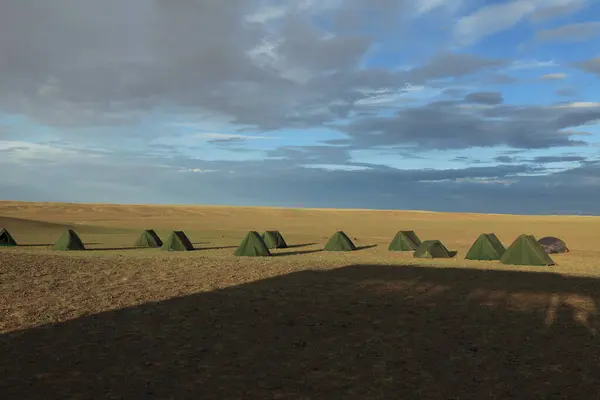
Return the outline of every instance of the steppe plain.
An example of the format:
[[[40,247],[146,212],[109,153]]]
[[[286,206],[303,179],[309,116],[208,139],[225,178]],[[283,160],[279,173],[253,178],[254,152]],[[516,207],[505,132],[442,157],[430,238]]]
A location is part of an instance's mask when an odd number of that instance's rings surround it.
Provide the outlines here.
[[[600,350],[598,308],[600,286],[600,217],[568,216],[525,216],[430,212],[202,206],[178,206],[35,203],[0,201],[0,226],[8,229],[21,246],[0,249],[0,399],[64,398],[344,399],[481,399],[600,398]],[[557,265],[549,267],[508,266],[499,263],[463,260],[465,253],[480,233],[494,232],[507,247],[521,233],[562,238],[572,252],[552,256]],[[459,255],[449,260],[415,260],[410,253],[388,252],[387,247],[397,230],[415,230],[421,239],[438,239]],[[275,250],[272,258],[238,258],[232,253],[248,230],[280,230],[291,248]],[[164,252],[158,249],[134,249],[130,247],[142,229],[152,228],[163,238],[172,230],[184,230],[197,250],[190,252]],[[51,246],[66,228],[75,228],[89,250],[80,252],[56,252]],[[332,233],[343,229],[361,249],[345,253],[319,251]]]

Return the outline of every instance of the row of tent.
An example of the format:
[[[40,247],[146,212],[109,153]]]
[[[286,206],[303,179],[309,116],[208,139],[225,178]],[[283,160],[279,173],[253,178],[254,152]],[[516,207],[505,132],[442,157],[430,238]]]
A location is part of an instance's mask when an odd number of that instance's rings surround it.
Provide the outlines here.
[[[479,236],[466,254],[465,259],[490,261],[497,260],[505,264],[520,265],[554,265],[555,263],[548,254],[569,251],[564,242],[557,238],[551,237],[546,237],[537,241],[534,236],[522,234],[506,249],[494,233],[484,233]],[[415,258],[453,258],[458,252],[448,250],[440,240],[429,240],[421,241],[414,231],[399,231],[388,246],[388,251],[412,251]],[[270,249],[281,248],[288,248],[287,244],[279,231],[266,231],[261,235],[255,231],[249,231],[233,254],[237,256],[271,256]],[[183,231],[173,231],[164,243],[153,229],[143,231],[134,244],[137,248],[161,248],[168,251],[189,251],[194,250],[194,246]],[[358,249],[352,241],[343,231],[337,231],[328,241],[324,247],[324,251],[352,251]],[[53,248],[59,250],[85,250],[85,246],[78,235],[74,230],[70,229],[63,233]],[[0,229],[0,246],[17,246],[16,241],[6,229]]]
[[[133,245],[134,247],[143,248],[161,248],[168,251],[189,251],[194,250],[194,246],[183,231],[172,231],[166,241],[163,241],[153,229],[149,229],[143,231]],[[287,248],[287,244],[280,233],[277,231],[267,231],[260,235],[254,231],[247,234],[237,251],[236,249],[236,255],[270,255],[268,248]],[[52,248],[56,250],[70,251],[68,250],[86,250],[85,246],[77,233],[71,229],[64,231]],[[7,229],[3,228],[0,231],[0,246],[7,247],[18,245],[14,238]]]
[[[472,260],[493,261],[497,260],[504,264],[547,266],[556,264],[548,254],[555,253],[564,253],[570,252],[563,240],[555,237],[544,237],[537,241],[533,235],[520,234],[507,249],[494,233],[483,233],[477,238],[468,251],[464,259]],[[413,257],[440,258],[452,258],[457,252],[449,251],[439,240],[429,240],[421,242],[414,231],[399,231],[387,248],[391,251],[414,251]]]

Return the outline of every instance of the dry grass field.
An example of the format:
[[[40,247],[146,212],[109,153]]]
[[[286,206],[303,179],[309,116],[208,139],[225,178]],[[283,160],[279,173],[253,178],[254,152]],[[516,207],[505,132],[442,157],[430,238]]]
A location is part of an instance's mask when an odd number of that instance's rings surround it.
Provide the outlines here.
[[[600,342],[597,304],[600,299],[600,217],[482,215],[392,211],[331,210],[188,206],[161,206],[0,202],[0,227],[8,228],[20,246],[0,250],[0,399],[336,399],[600,399]],[[478,234],[494,232],[507,247],[520,233],[564,238],[572,252],[552,257],[558,265],[547,267],[520,267],[464,260],[464,255]],[[458,255],[452,260],[415,260],[410,253],[388,253],[388,243],[400,229],[414,229],[421,239],[439,239]],[[267,258],[237,258],[231,254],[248,230],[280,230],[290,246]],[[141,229],[153,228],[162,237],[172,230],[184,230],[198,250],[171,254],[155,249],[131,249]],[[57,253],[50,248],[65,228],[75,228],[90,251]],[[347,253],[320,252],[330,234],[343,229],[362,249]]]

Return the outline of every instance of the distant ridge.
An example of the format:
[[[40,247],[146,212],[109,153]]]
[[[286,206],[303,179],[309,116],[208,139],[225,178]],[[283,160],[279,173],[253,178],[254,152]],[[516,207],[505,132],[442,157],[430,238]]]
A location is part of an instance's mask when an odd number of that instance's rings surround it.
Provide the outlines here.
[[[552,212],[533,214],[503,213],[456,211],[412,210],[410,209],[384,209],[362,208],[300,207],[272,206],[260,206],[209,204],[176,204],[110,203],[80,202],[55,202],[4,200],[0,200],[0,207],[5,206],[16,206],[23,205],[30,206],[34,205],[47,206],[105,206],[128,207],[180,208],[225,208],[250,209],[291,210],[323,212],[371,212],[378,213],[391,212],[419,214],[442,214],[465,215],[510,216],[535,217],[600,217],[600,214],[587,213],[578,211]]]

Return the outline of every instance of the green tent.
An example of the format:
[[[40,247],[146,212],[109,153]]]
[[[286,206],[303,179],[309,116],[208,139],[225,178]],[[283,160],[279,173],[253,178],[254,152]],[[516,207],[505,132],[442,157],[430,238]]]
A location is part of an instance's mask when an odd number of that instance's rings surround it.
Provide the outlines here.
[[[271,256],[271,253],[265,242],[259,234],[255,231],[249,231],[241,242],[239,246],[234,253],[235,256]]]
[[[171,251],[190,251],[194,250],[194,247],[189,239],[183,231],[172,231],[168,238],[163,244],[161,248],[162,250]]]
[[[437,240],[427,240],[422,242],[420,246],[413,252],[413,257],[418,258],[451,258],[456,255],[456,251],[450,251],[443,245],[441,241]]]
[[[479,236],[466,254],[465,259],[476,260],[499,260],[506,250],[503,245],[494,233],[484,233]]]
[[[269,249],[278,248],[288,248],[287,244],[279,231],[265,231],[262,235],[263,240]]]
[[[163,243],[159,236],[158,236],[154,230],[150,229],[148,230],[144,230],[134,244],[135,247],[143,247],[147,248],[162,247]]]
[[[522,234],[508,247],[500,259],[500,262],[504,264],[517,265],[523,265],[544,266],[555,265],[555,263],[546,252],[542,246],[538,243],[533,235]]]
[[[356,247],[349,237],[342,231],[338,231],[332,236],[326,244],[324,248],[325,251],[351,251],[356,250]]]
[[[85,246],[76,232],[71,229],[69,229],[63,233],[59,239],[55,244],[54,249],[63,251],[76,250],[85,250]]]
[[[3,229],[0,229],[0,246],[4,247],[13,246],[17,246],[16,242],[9,232],[5,228],[1,228]]]
[[[394,251],[413,251],[417,249],[421,243],[421,241],[418,237],[415,232],[411,230],[412,231],[399,231],[395,236],[389,246],[387,250]]]

